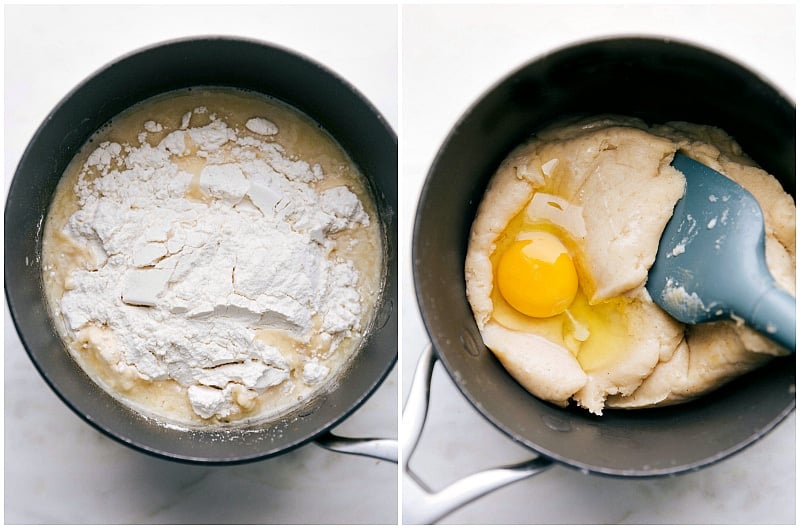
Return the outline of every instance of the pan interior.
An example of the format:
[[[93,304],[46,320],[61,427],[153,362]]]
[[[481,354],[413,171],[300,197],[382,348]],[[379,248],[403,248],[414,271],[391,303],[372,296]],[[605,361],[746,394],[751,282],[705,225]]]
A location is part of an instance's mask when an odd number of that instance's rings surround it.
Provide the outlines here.
[[[7,198],[5,243],[6,293],[11,313],[25,348],[43,377],[67,405],[99,430],[141,451],[180,461],[208,463],[243,462],[276,455],[308,441],[346,418],[379,386],[396,361],[397,305],[396,227],[397,191],[397,139],[380,114],[352,87],[327,69],[290,51],[255,41],[214,37],[174,41],[141,50],[112,63],[89,78],[63,99],[35,134],[18,167]],[[40,270],[41,228],[54,188],[74,154],[95,131],[124,109],[155,95],[193,86],[218,86],[252,90],[279,99],[312,117],[336,139],[369,181],[382,225],[385,259],[383,288],[369,334],[337,386],[276,421],[250,427],[244,426],[226,430],[190,430],[168,427],[129,410],[91,382],[66,351],[50,323],[41,288]]]
[[[532,134],[550,123],[567,118],[611,113],[639,117],[651,124],[678,120],[720,126],[738,140],[744,151],[780,180],[788,193],[795,194],[795,108],[774,88],[739,65],[716,54],[679,42],[637,38],[621,38],[578,44],[531,62],[492,87],[461,119],[440,150],[426,180],[418,206],[413,243],[415,285],[422,316],[434,346],[455,383],[478,411],[513,439],[534,450],[567,465],[596,473],[624,476],[667,475],[698,468],[724,458],[764,435],[795,408],[795,373],[793,357],[776,360],[764,368],[694,402],[683,405],[639,411],[606,411],[603,417],[594,417],[582,410],[556,407],[535,398],[517,384],[484,346],[465,295],[464,264],[470,227],[488,181],[505,156]],[[459,278],[448,282],[438,280],[443,277]]]

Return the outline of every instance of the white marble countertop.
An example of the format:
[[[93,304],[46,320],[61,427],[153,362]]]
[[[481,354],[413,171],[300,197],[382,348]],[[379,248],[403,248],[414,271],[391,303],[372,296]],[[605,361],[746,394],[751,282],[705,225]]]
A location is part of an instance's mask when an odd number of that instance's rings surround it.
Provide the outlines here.
[[[453,124],[484,91],[516,68],[545,51],[588,38],[621,34],[672,36],[711,47],[740,60],[772,80],[794,100],[795,48],[795,19],[793,6],[649,6],[645,5],[591,6],[516,5],[512,6],[407,6],[403,9],[401,160],[401,254],[408,256],[413,218],[419,189],[437,151]],[[795,414],[759,442],[735,456],[702,471],[666,479],[627,480],[584,475],[560,466],[487,495],[443,519],[441,523],[538,523],[548,524],[665,523],[794,523],[796,519],[796,419]],[[472,408],[439,364],[433,374],[430,414],[418,448],[411,460],[411,466],[435,491],[475,471],[530,459],[533,454],[502,435]],[[402,381],[404,402],[419,353],[428,342],[416,305],[409,258],[403,262]]]
[[[231,467],[200,467],[165,461],[131,450],[103,436],[72,413],[45,384],[24,351],[6,310],[4,320],[5,380],[5,523],[133,524],[202,523],[338,524],[345,523],[395,524],[397,520],[397,465],[361,457],[333,453],[311,444],[270,460]],[[397,9],[393,6],[319,7],[268,6],[224,7],[186,5],[173,7],[153,6],[118,7],[94,6],[5,7],[5,191],[28,141],[49,110],[81,80],[116,57],[147,45],[184,36],[214,34],[243,36],[268,41],[295,50],[322,63],[346,78],[377,106],[396,130],[398,121],[397,84]],[[370,400],[334,431],[344,435],[397,437],[398,371],[396,367]]]

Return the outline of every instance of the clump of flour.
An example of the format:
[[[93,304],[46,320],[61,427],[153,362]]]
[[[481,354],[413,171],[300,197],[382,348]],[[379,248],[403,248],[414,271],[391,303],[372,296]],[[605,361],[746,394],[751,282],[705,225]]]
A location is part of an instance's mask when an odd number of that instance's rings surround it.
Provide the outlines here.
[[[231,127],[211,112],[202,126],[191,126],[193,116],[209,112],[202,106],[183,116],[180,129],[167,133],[156,146],[144,141],[148,133],[160,133],[164,126],[151,120],[144,123],[138,146],[104,141],[90,154],[74,188],[79,207],[66,224],[62,232],[91,253],[91,265],[74,270],[67,279],[60,309],[71,338],[95,345],[105,360],[122,376],[151,380],[174,380],[185,387],[194,412],[203,419],[224,419],[244,412],[263,391],[293,384],[291,369],[299,369],[297,380],[310,385],[323,383],[330,369],[319,363],[344,339],[361,333],[362,299],[357,289],[358,273],[353,262],[336,257],[335,235],[371,223],[357,196],[342,185],[318,191],[316,185],[325,178],[321,167],[288,156],[270,136],[278,133],[277,126],[264,118],[251,118],[243,131]],[[284,350],[258,337],[264,331],[283,333],[305,348],[300,365]],[[204,164],[198,175],[181,169],[182,158],[201,158]]]

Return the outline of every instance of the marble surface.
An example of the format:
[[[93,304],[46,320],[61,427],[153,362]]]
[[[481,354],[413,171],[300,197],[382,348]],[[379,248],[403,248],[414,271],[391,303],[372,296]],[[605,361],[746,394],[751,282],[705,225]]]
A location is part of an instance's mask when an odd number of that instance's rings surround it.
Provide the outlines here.
[[[333,453],[311,444],[267,461],[229,467],[200,467],[164,461],[135,452],[101,435],[71,412],[45,384],[24,352],[6,309],[4,320],[4,432],[5,522],[11,524],[35,523],[106,524],[228,523],[323,524],[353,523],[394,524],[397,519],[397,465],[361,457]],[[92,6],[5,7],[5,191],[25,146],[47,113],[73,86],[112,59],[148,44],[184,36],[211,34],[236,35],[270,41],[314,58],[350,81],[379,108],[393,127],[398,127],[397,76],[397,10],[395,6],[309,7],[275,6],[220,7],[187,5],[171,7],[153,6],[116,7]],[[368,402],[334,431],[343,435],[397,437],[398,372],[396,368]]]
[[[550,49],[593,37],[623,34],[671,36],[715,48],[753,68],[795,98],[795,19],[793,6],[716,6],[586,5],[557,7],[544,5],[484,6],[408,6],[403,9],[402,56],[401,228],[402,254],[408,255],[417,196],[433,157],[453,124],[482,93],[515,68]],[[627,480],[584,475],[559,466],[488,495],[444,518],[441,523],[542,523],[546,524],[667,523],[794,523],[796,519],[796,419],[795,414],[749,449],[705,470],[668,479]],[[411,459],[412,467],[435,491],[477,470],[531,459],[531,453],[504,436],[479,415],[462,396],[441,366],[436,366],[433,377],[430,413],[418,448]],[[417,357],[428,342],[417,310],[409,259],[403,261],[402,389],[404,402]]]

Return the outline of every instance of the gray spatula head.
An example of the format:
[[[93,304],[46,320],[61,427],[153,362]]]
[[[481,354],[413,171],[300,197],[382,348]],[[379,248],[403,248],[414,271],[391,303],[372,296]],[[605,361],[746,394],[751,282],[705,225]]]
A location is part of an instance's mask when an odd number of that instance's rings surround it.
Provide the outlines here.
[[[663,232],[655,262],[650,271],[646,287],[654,301],[673,317],[684,323],[693,324],[723,319],[738,319],[793,352],[796,344],[796,299],[777,285],[766,266],[764,221],[761,209],[753,196],[746,190],[725,176],[698,162],[681,154],[676,154],[672,165],[686,176],[686,193],[676,206],[671,219]]]

